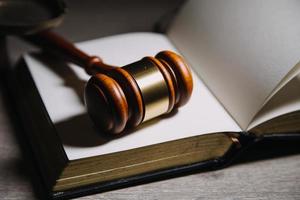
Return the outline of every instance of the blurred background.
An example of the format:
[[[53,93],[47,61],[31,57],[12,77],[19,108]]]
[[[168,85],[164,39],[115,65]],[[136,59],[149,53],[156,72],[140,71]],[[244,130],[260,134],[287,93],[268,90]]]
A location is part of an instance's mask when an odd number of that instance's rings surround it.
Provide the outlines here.
[[[178,9],[184,2],[184,0],[149,0],[145,1],[135,0],[122,0],[118,1],[102,0],[88,0],[84,1],[76,0],[66,0],[65,3],[67,8],[63,23],[58,27],[54,28],[54,31],[57,32],[72,42],[78,42],[102,37],[112,35],[129,32],[136,32],[151,31],[164,32]],[[12,65],[19,58],[22,53],[32,50],[31,46],[21,41],[15,37],[8,36],[4,42],[2,37],[1,46],[2,51],[7,48],[9,61]],[[0,67],[4,67],[2,63]]]

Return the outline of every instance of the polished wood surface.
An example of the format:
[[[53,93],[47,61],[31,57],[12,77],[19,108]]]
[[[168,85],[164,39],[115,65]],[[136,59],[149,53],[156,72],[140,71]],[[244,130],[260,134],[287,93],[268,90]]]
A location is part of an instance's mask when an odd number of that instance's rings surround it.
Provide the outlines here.
[[[88,112],[92,119],[94,119],[94,124],[102,130],[106,132],[115,133],[119,133],[124,130],[128,119],[128,106],[125,95],[118,83],[111,78],[103,74],[97,74],[90,79],[86,87],[85,92],[85,100]]]
[[[37,34],[24,37],[24,39],[36,45],[44,50],[52,53],[66,60],[66,62],[72,62],[83,68],[92,78],[88,81],[85,93],[85,98],[89,114],[97,127],[102,131],[113,134],[121,134],[126,127],[135,127],[139,125],[147,115],[147,103],[145,97],[145,93],[141,90],[141,86],[128,69],[130,68],[130,64],[122,68],[113,66],[106,64],[98,56],[91,56],[77,48],[74,44],[55,33],[50,31],[45,31]],[[191,96],[193,88],[193,82],[191,72],[189,68],[182,57],[171,51],[163,51],[158,53],[155,57],[146,57],[132,64],[136,67],[144,68],[145,61],[147,60],[157,67],[162,74],[168,88],[168,110],[164,113],[169,113],[175,108],[182,106],[187,103]],[[146,70],[141,73],[148,74]],[[98,76],[98,74],[103,74],[103,76]],[[159,88],[156,87],[157,93]]]
[[[127,99],[128,99],[128,108],[129,106],[128,113],[128,120],[126,124],[129,128],[135,127],[139,125],[142,121],[144,116],[144,109],[143,98],[141,93],[139,87],[136,82],[128,72],[122,68],[115,68],[111,71],[113,71],[113,73],[109,74],[123,86],[123,89]]]
[[[85,70],[89,75],[93,75],[99,73],[107,74],[113,67],[103,63],[101,59],[97,56],[91,56],[77,48],[75,45],[59,35],[51,31],[44,31],[33,35],[30,35],[23,37],[25,40],[30,42],[34,44],[42,49],[62,58],[68,62],[71,62],[85,69]]]
[[[169,51],[164,51],[157,54],[156,57],[159,60],[169,69],[171,70],[173,75],[173,80],[175,77],[176,81],[176,87],[175,91],[177,94],[176,96],[175,107],[179,107],[182,106],[187,103],[191,96],[193,88],[193,82],[191,72],[189,68],[183,58],[173,52]]]

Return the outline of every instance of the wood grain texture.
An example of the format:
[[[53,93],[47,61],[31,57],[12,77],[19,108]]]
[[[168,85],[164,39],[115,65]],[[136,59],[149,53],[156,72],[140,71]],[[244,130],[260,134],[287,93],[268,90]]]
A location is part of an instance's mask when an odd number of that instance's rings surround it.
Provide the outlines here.
[[[99,127],[99,129],[109,133],[117,134],[124,130],[128,119],[128,104],[124,93],[120,85],[113,79],[103,74],[97,74],[90,79],[86,85],[85,92],[85,100],[88,112],[95,125]]]
[[[186,176],[137,186],[89,196],[78,198],[87,200],[96,199],[200,199],[275,199],[300,199],[300,154],[290,155],[282,157],[233,165],[225,169],[210,172],[198,173]],[[33,164],[26,157],[15,136],[16,133],[12,121],[7,112],[7,106],[3,101],[3,93],[1,90],[0,101],[0,199],[8,200],[9,199],[37,199],[36,193],[40,190],[34,180],[35,169]]]
[[[102,62],[100,58],[96,56],[91,56],[77,47],[66,39],[52,31],[48,30],[24,37],[25,40],[39,47],[41,50],[49,52],[61,58],[66,62],[71,62],[83,68],[91,77],[87,84],[85,95],[86,104],[88,108],[88,112],[92,119],[95,125],[105,132],[113,134],[119,134],[124,130],[128,120],[128,116],[131,117],[129,126],[137,126],[144,115],[144,121],[148,120],[147,109],[152,107],[150,104],[156,105],[162,102],[151,102],[159,97],[156,95],[161,93],[163,97],[168,96],[169,101],[167,111],[161,112],[162,108],[156,108],[160,111],[154,111],[154,115],[149,118],[153,118],[162,114],[171,112],[174,106],[177,108],[187,103],[191,96],[193,88],[193,83],[191,71],[182,57],[171,51],[161,51],[154,57],[146,57],[139,61],[122,67],[123,71],[114,69],[115,68]],[[165,83],[168,88],[166,93],[162,93],[162,90],[158,90],[161,86],[157,86],[159,80],[153,79],[153,67],[146,68],[142,65],[145,64],[146,60],[150,62],[152,66],[159,69]],[[103,116],[98,114],[105,110],[107,106],[111,110],[116,111],[120,110],[120,112],[112,112],[113,114]],[[147,82],[144,90],[144,81],[139,81],[139,79],[144,80],[148,76],[152,78],[151,83]],[[149,90],[149,84],[157,87]],[[141,68],[142,71],[134,69],[132,68]],[[126,96],[133,97],[126,100]],[[156,93],[150,93],[153,89]],[[124,74],[125,70],[129,73]],[[138,105],[138,109],[134,108]],[[95,100],[98,99],[99,103]],[[105,102],[104,104],[99,102]]]
[[[175,80],[177,86],[175,90],[179,90],[175,93],[177,93],[179,97],[176,98],[175,107],[179,107],[184,105],[187,103],[191,96],[193,88],[193,82],[192,75],[190,69],[183,58],[175,53],[170,51],[163,51],[158,53],[155,57],[156,58],[162,62],[165,67],[169,69],[171,73],[169,74],[174,74],[175,76],[176,82]]]

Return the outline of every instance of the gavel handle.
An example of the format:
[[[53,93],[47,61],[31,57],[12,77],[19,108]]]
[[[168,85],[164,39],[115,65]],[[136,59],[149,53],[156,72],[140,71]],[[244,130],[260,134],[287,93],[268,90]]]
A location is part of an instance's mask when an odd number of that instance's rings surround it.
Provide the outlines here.
[[[91,56],[87,54],[79,49],[73,44],[57,34],[53,32],[49,31],[44,31],[42,32],[24,37],[24,39],[46,51],[50,52],[62,58],[68,62],[71,62],[85,69],[88,74],[92,75],[96,73],[103,73],[105,74],[114,67],[103,63],[99,57],[95,56]]]

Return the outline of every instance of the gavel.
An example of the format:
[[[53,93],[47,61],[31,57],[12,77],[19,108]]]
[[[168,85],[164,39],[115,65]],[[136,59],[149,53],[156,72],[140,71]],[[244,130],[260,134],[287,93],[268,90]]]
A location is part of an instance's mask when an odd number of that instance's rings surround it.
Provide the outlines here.
[[[145,57],[140,60],[122,67],[116,67],[106,64],[98,56],[91,56],[80,50],[75,45],[53,32],[49,31],[46,31],[25,37],[26,40],[62,58],[67,62],[71,62],[83,68],[91,77],[86,84],[84,94],[84,98],[88,114],[96,127],[102,131],[111,134],[118,134],[123,133],[125,128],[133,128],[146,121],[161,115],[169,113],[174,109],[184,105],[188,102],[191,96],[193,88],[193,82],[191,72],[188,66],[182,57],[171,51],[161,51],[154,57]]]

